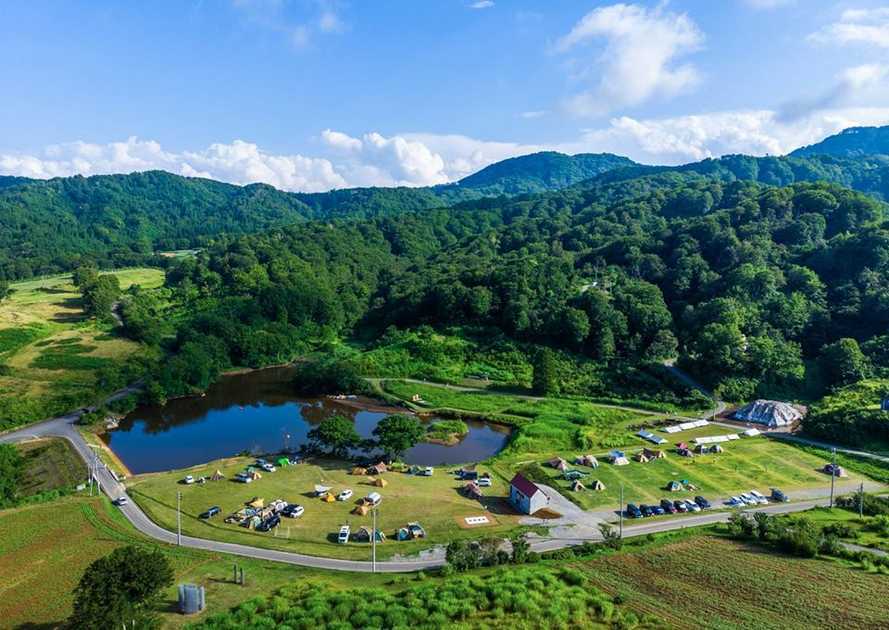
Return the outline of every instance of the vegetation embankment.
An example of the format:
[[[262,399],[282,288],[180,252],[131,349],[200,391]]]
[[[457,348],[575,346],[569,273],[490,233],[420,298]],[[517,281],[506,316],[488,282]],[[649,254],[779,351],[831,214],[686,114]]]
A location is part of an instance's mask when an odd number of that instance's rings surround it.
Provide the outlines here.
[[[46,278],[11,285],[12,292],[8,298],[0,301],[0,430],[11,428],[23,423],[66,413],[76,408],[94,404],[110,393],[137,379],[150,362],[153,353],[133,341],[117,335],[111,320],[107,319],[115,292],[137,286],[147,290],[162,285],[164,272],[156,269],[128,269],[95,277],[116,279],[117,290],[110,286],[91,291],[77,288],[69,275]]]

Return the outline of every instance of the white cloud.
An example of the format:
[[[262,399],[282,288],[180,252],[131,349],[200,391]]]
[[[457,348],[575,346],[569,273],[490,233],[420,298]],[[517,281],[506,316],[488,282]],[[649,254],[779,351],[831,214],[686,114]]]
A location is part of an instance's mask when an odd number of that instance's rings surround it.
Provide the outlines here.
[[[851,44],[863,44],[875,46],[882,48],[889,48],[889,7],[884,8],[866,9],[850,9],[843,12],[839,20],[810,35],[808,39],[820,43]]]
[[[526,119],[534,119],[542,117],[546,115],[548,111],[542,110],[538,110],[534,111],[526,111],[519,114],[520,117]]]
[[[282,34],[294,49],[308,48],[318,34],[342,33],[346,28],[337,10],[337,3],[333,0],[315,0],[315,2],[301,4],[299,14],[295,16],[286,0],[232,0],[232,6],[242,14],[252,24],[265,30]]]
[[[495,6],[495,2],[492,0],[479,0],[474,2],[469,5],[469,8],[479,10],[477,9],[482,9],[491,8]]]
[[[795,100],[783,105],[778,116],[785,120],[793,120],[810,114],[819,110],[855,104],[860,105],[868,103],[880,104],[889,101],[889,65],[879,64],[864,64],[846,69],[837,76],[833,85],[824,92],[812,98]]]
[[[677,63],[677,59],[699,49],[705,37],[687,15],[666,12],[661,5],[650,10],[638,5],[616,4],[596,9],[588,13],[565,35],[558,40],[555,46],[556,52],[567,53],[593,41],[605,40],[605,50],[591,62],[586,62],[579,77],[597,76],[599,80],[594,87],[571,97],[566,104],[569,111],[582,116],[597,116],[619,108],[638,105],[655,96],[669,97],[688,89],[699,83],[699,73],[693,65]]]
[[[335,149],[345,151],[358,151],[364,146],[360,139],[354,138],[344,133],[327,129],[325,129],[321,135],[323,142],[328,146]]]

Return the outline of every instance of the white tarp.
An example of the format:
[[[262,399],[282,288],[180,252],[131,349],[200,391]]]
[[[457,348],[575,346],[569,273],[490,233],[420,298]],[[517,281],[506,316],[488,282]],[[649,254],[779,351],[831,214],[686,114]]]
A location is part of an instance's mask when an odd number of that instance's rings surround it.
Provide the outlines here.
[[[701,420],[691,421],[664,428],[663,430],[668,433],[675,433],[691,429],[707,426],[710,424],[708,420]]]
[[[727,434],[727,435],[700,437],[694,439],[696,444],[711,444],[725,442],[739,439],[739,434]]]

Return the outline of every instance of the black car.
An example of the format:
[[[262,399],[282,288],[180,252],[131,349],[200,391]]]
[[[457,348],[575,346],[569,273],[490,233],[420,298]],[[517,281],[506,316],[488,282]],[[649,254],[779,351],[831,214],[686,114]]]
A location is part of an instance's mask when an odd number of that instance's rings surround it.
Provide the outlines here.
[[[666,499],[661,499],[660,505],[667,514],[673,514],[677,512],[676,508],[671,501]]]
[[[204,519],[208,519],[214,516],[219,514],[221,510],[218,506],[213,506],[204,512],[199,515],[199,518]]]
[[[256,526],[256,530],[259,531],[265,532],[269,531],[280,524],[280,517],[277,515],[273,515],[268,518]]]
[[[684,502],[684,500],[676,500],[672,503],[678,512],[684,513],[688,511],[688,506]]]
[[[641,518],[642,514],[641,510],[636,506],[633,503],[627,504],[626,513],[627,517],[632,518]]]
[[[711,508],[711,505],[704,497],[700,496],[695,496],[694,500],[697,505],[703,509]]]
[[[654,515],[654,511],[653,511],[652,507],[645,504],[641,504],[640,507],[641,512],[644,517],[650,517]]]
[[[790,501],[783,491],[773,488],[771,490],[771,499],[776,502],[785,502]]]

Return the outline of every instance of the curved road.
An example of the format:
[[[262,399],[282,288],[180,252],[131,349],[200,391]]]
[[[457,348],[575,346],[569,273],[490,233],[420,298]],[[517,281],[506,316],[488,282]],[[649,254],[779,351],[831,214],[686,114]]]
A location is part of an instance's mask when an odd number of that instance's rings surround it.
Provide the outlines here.
[[[358,572],[372,572],[372,562],[335,559],[210,540],[182,535],[181,546],[322,569]],[[68,440],[83,460],[89,464],[98,458],[73,424],[80,417],[78,412],[0,435],[0,444],[49,437],[58,437]],[[625,537],[641,536],[653,533],[706,525],[726,521],[731,513],[723,511],[697,514],[669,519],[649,521],[635,525],[626,525],[623,532]],[[173,545],[177,544],[177,535],[151,521],[134,501],[130,501],[119,509],[138,531],[155,540]],[[443,549],[437,548],[424,557],[416,559],[379,561],[375,564],[377,572],[412,572],[444,565]],[[534,537],[529,540],[531,549],[538,552],[550,551],[592,541],[601,540],[601,534],[584,529],[585,536]],[[100,464],[96,469],[95,477],[106,495],[113,499],[126,495],[126,489],[107,468]],[[761,511],[776,514],[800,511],[828,504],[826,497],[818,499],[753,508],[749,512]]]

